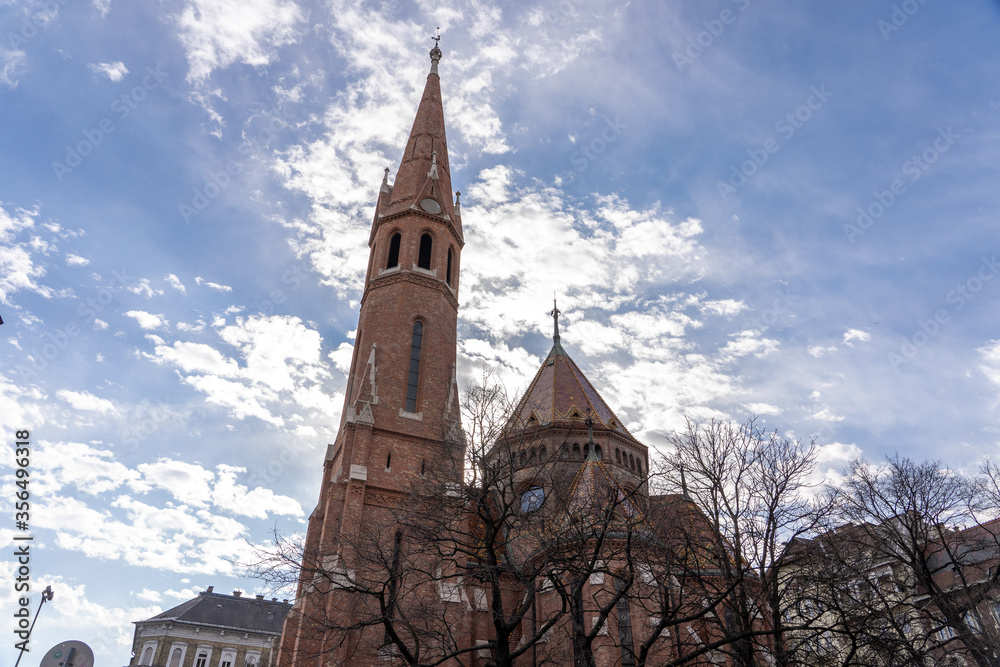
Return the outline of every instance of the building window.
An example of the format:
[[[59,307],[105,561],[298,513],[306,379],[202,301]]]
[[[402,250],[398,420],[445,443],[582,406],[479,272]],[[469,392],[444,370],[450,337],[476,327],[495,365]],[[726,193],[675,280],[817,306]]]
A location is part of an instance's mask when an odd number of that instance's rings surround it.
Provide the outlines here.
[[[423,332],[423,324],[418,321],[414,323],[413,329],[409,367],[408,380],[405,404],[405,411],[412,413],[417,412],[417,392],[419,380],[419,372]]]
[[[391,450],[387,455],[385,467],[385,470],[388,471],[391,469]]]
[[[387,269],[396,267],[399,263],[399,255],[401,239],[401,234],[397,232],[391,237],[390,241],[388,257],[386,265]]]
[[[615,451],[616,463],[621,464],[621,454],[620,450],[616,448]]]
[[[447,254],[446,277],[446,281],[449,286],[452,286],[452,275],[453,255],[453,251],[450,247]]]
[[[621,651],[621,663],[622,667],[632,667],[636,664],[634,652],[629,600],[626,596],[622,596],[617,603],[618,628]],[[625,583],[621,579],[615,579],[616,587],[620,592]]]
[[[595,444],[594,449],[595,458],[599,461],[602,460],[602,451],[600,445]]]
[[[137,664],[141,665],[148,666],[152,664],[153,657],[154,651],[154,646],[149,645],[143,648],[139,663]]]
[[[572,454],[574,459],[581,459],[581,452],[579,444],[574,443],[572,447]]]
[[[171,653],[170,660],[167,667],[180,667],[183,656],[183,652],[181,648],[174,648]]]
[[[208,659],[208,653],[203,651],[198,654],[196,661],[195,667],[206,667]]]
[[[421,236],[420,240],[418,260],[418,267],[420,268],[429,270],[431,266],[432,236],[426,233]]]
[[[541,487],[533,486],[523,493],[521,497],[521,511],[527,514],[538,510],[542,505],[544,501],[544,491]]]

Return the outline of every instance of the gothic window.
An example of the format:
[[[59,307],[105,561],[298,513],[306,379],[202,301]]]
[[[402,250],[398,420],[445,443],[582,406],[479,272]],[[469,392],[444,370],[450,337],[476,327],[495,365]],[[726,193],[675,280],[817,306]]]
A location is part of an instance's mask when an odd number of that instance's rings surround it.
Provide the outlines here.
[[[630,613],[630,605],[627,596],[622,596],[617,603],[618,628],[621,651],[621,663],[622,667],[632,667],[636,664],[633,646],[633,642],[632,625]],[[625,583],[616,578],[616,587],[620,592]]]
[[[636,466],[638,474],[642,475],[642,463],[641,458],[636,460]]]
[[[602,460],[602,451],[600,445],[595,444],[594,449],[595,458],[599,461]]]
[[[574,443],[572,447],[573,459],[581,459],[581,453],[579,444]]]
[[[413,329],[409,367],[408,380],[405,404],[405,411],[412,413],[417,412],[417,392],[419,380],[419,373],[423,331],[423,324],[419,321],[414,323]]]
[[[389,252],[386,267],[387,269],[396,267],[399,263],[399,255],[401,239],[401,235],[398,231],[390,238]]]
[[[590,444],[588,443],[584,445],[583,454],[584,458],[588,457],[590,453]]]
[[[429,233],[424,233],[420,239],[418,262],[418,267],[420,268],[429,270],[431,266],[432,238]]]
[[[449,247],[447,255],[446,278],[446,283],[450,286],[452,286],[452,277],[453,255],[453,250]]]
[[[630,454],[629,457],[629,463],[630,467],[633,471],[636,469],[635,460],[634,456]]]
[[[621,454],[620,450],[616,448],[615,451],[616,463],[621,464],[622,460],[621,459]]]

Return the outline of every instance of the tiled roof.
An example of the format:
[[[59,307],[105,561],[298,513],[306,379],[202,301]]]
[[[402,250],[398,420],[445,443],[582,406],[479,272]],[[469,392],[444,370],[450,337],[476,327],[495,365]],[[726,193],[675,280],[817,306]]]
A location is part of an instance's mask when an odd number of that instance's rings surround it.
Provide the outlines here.
[[[555,424],[559,422],[573,423],[582,426],[588,415],[593,416],[595,428],[608,430],[635,440],[558,342],[553,347],[517,407],[513,427],[520,428]]]
[[[209,592],[201,592],[197,597],[139,623],[147,623],[161,621],[175,621],[184,623],[236,629],[244,631],[280,635],[285,617],[291,608],[292,604],[253,597],[239,597]]]

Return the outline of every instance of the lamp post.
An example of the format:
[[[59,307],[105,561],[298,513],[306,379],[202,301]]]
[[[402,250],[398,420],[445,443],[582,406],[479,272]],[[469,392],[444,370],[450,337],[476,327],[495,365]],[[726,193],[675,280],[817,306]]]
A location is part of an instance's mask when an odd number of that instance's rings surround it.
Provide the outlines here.
[[[42,607],[46,601],[51,601],[54,594],[50,586],[47,586],[42,593],[40,604],[28,632],[28,636],[23,646],[14,667],[18,667],[21,658],[27,648],[27,643],[30,639],[35,623],[36,623]]]

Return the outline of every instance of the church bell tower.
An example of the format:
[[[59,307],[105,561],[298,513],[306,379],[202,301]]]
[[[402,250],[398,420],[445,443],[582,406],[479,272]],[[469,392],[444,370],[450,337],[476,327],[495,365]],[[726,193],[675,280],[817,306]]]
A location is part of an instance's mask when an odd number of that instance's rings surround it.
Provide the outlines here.
[[[309,520],[296,605],[286,622],[277,664],[282,665],[326,665],[329,658],[321,627],[310,627],[310,620],[350,611],[330,608],[333,596],[316,594],[315,571],[350,573],[365,564],[352,562],[358,550],[345,547],[360,534],[400,536],[394,524],[407,495],[421,480],[432,476],[437,484],[462,480],[461,432],[455,370],[460,256],[464,244],[458,198],[453,199],[438,68],[442,53],[437,45],[430,51],[431,67],[395,179],[390,185],[388,167],[378,193],[368,244],[370,252],[353,355],[339,432],[326,454],[319,501]]]

